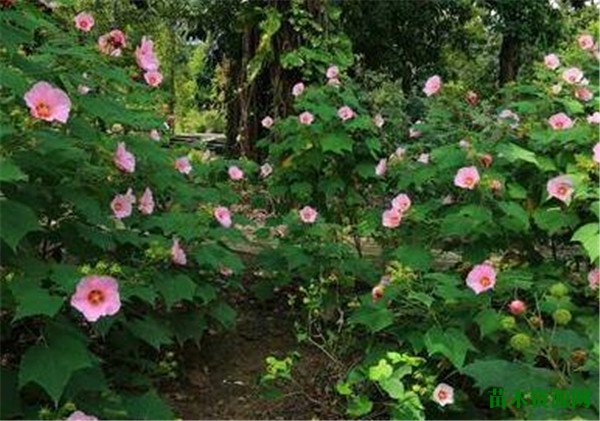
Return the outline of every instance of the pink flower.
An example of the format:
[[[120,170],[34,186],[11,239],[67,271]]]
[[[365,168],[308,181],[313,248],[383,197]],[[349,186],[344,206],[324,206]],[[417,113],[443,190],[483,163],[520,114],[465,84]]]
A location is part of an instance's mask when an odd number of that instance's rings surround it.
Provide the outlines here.
[[[220,206],[214,209],[214,216],[217,220],[223,227],[228,228],[232,225],[231,213],[227,207]]]
[[[153,47],[153,41],[148,38],[144,36],[141,41],[140,45],[136,47],[135,54],[137,65],[143,70],[147,72],[157,71],[159,68],[159,61],[154,52]]]
[[[81,31],[85,32],[89,32],[91,30],[95,23],[93,16],[90,14],[85,12],[81,12],[75,16],[74,20],[76,28]]]
[[[482,263],[484,264],[475,265],[468,275],[466,281],[467,285],[477,294],[488,290],[493,288],[496,282],[496,274],[494,268],[490,265],[486,263]]]
[[[600,164],[600,142],[596,144],[593,149],[593,159],[596,163]]]
[[[266,178],[267,177],[271,174],[273,170],[271,165],[268,163],[264,163],[260,168],[260,174],[262,178]]]
[[[378,176],[384,176],[387,170],[387,160],[385,159],[381,159],[376,166],[375,170],[375,174]]]
[[[158,71],[147,71],[144,75],[145,80],[148,85],[153,87],[157,87],[162,83],[163,79],[163,78],[162,74]]]
[[[87,95],[91,90],[91,88],[89,86],[80,84],[77,88],[78,93],[82,95]]]
[[[305,206],[299,211],[299,215],[302,222],[311,224],[315,222],[318,215],[318,212],[313,208],[309,206]]]
[[[547,183],[547,191],[550,197],[556,198],[567,204],[569,204],[571,200],[573,192],[574,192],[572,178],[566,175],[558,176],[549,180]]]
[[[441,406],[445,406],[449,404],[454,404],[454,389],[449,385],[444,383],[440,383],[435,388],[432,396],[432,400],[439,404]]]
[[[221,266],[219,269],[219,273],[223,276],[225,277],[229,277],[233,274],[233,270],[230,268],[225,266]]]
[[[508,306],[510,313],[517,316],[522,314],[526,312],[527,308],[526,304],[523,301],[519,300],[514,300],[510,302]]]
[[[392,204],[392,208],[397,209],[401,212],[403,213],[407,211],[411,206],[411,200],[407,194],[401,193],[394,198],[391,203]]]
[[[549,69],[554,70],[560,66],[560,62],[559,57],[555,54],[549,54],[545,56],[544,61],[545,66]]]
[[[600,268],[596,268],[589,272],[589,273],[587,278],[589,283],[589,287],[594,290],[597,289],[600,285]]]
[[[355,113],[350,107],[346,106],[342,106],[338,111],[337,114],[339,118],[343,121],[346,121],[355,117]]]
[[[326,77],[329,79],[337,79],[339,76],[339,70],[337,66],[333,65],[329,67],[326,72]]]
[[[303,92],[305,88],[305,85],[301,82],[299,82],[294,85],[292,89],[292,95],[296,97],[300,96]]]
[[[301,124],[307,125],[311,125],[314,120],[314,115],[309,112],[305,111],[299,115],[299,120]]]
[[[575,67],[572,67],[567,69],[563,72],[562,76],[565,81],[570,84],[576,84],[580,82],[583,78],[583,73],[580,69]]]
[[[584,87],[580,87],[576,89],[574,94],[576,98],[585,102],[590,101],[593,97],[593,93],[588,89]]]
[[[118,289],[119,287],[117,280],[111,277],[107,276],[90,275],[81,279],[77,285],[75,292],[72,296],[70,302],[73,307],[82,313],[86,320],[93,322],[104,316],[111,316],[117,313],[121,306],[120,298]]]
[[[411,127],[410,129],[409,127],[409,138],[419,138],[422,134],[423,133],[419,130]]]
[[[125,194],[117,194],[114,198],[111,203],[111,207],[114,216],[118,219],[122,219],[130,216],[132,212],[132,206],[136,201],[136,199],[132,192],[130,187]]]
[[[152,191],[149,187],[146,187],[142,196],[140,197],[138,207],[139,210],[142,214],[149,215],[153,213],[155,204]]]
[[[592,49],[594,46],[594,40],[592,36],[588,34],[583,34],[578,37],[578,43],[581,49],[588,50]]]
[[[98,418],[94,416],[88,415],[81,411],[74,411],[67,419],[66,417],[66,421],[98,421]]]
[[[42,81],[34,84],[32,88],[24,94],[24,99],[30,110],[30,114],[35,118],[50,122],[55,121],[66,123],[69,116],[71,105],[70,99],[65,92],[58,88],[56,88],[47,82]]]
[[[161,137],[159,131],[156,129],[152,129],[149,134],[150,138],[155,141],[160,141]]]
[[[387,228],[396,228],[400,223],[402,219],[402,213],[399,209],[395,208],[390,209],[386,210],[382,213],[382,225]]]
[[[556,84],[552,86],[551,89],[552,94],[557,95],[562,91],[562,86],[560,84]]]
[[[433,76],[432,76],[427,80],[423,89],[423,91],[428,97],[438,93],[440,90],[442,86],[442,81],[440,77],[441,76],[435,75]]]
[[[557,113],[552,116],[548,119],[548,123],[553,130],[565,130],[571,128],[573,125],[573,121],[564,113]]]
[[[269,116],[265,116],[261,121],[261,125],[265,128],[267,129],[271,128],[274,123],[274,119]]]
[[[184,266],[187,264],[187,258],[186,254],[184,250],[181,246],[178,239],[174,239],[171,249],[171,259],[173,263],[177,265]]]
[[[120,56],[122,54],[122,50],[126,45],[126,39],[125,35],[121,30],[115,29],[108,33],[103,35],[98,38],[98,46],[100,51],[104,54],[116,57]]]
[[[337,78],[332,78],[328,80],[327,85],[333,86],[336,87],[340,86],[341,84],[340,80]]]
[[[464,167],[459,169],[456,174],[454,180],[454,185],[461,188],[466,189],[473,190],[479,182],[480,178],[477,168],[473,166],[468,167]]]
[[[133,173],[135,170],[136,160],[134,155],[130,152],[126,150],[124,142],[119,142],[116,150],[113,157],[113,161],[119,170],[129,173]]]
[[[419,162],[423,164],[428,164],[430,159],[430,155],[427,153],[423,153],[421,154],[420,154],[417,160]]]
[[[181,173],[186,175],[188,174],[192,171],[192,167],[190,162],[188,158],[186,157],[181,157],[176,159],[175,164],[175,168]]]
[[[379,284],[374,287],[373,288],[371,294],[373,303],[377,302],[378,301],[382,298],[383,298],[385,292],[385,288],[384,285]]]
[[[588,123],[593,124],[600,124],[600,112],[594,112],[594,113],[588,116],[587,116],[586,120],[587,118]]]
[[[244,173],[239,167],[235,166],[231,166],[228,170],[228,174],[231,180],[236,181],[242,180],[244,177]]]
[[[381,115],[382,114],[376,114],[373,118],[373,122],[376,127],[380,128],[384,126],[385,121]]]
[[[481,155],[479,159],[484,168],[488,168],[492,165],[493,161],[493,157],[491,154],[487,153],[482,155]]]
[[[403,159],[406,153],[406,149],[404,147],[400,146],[395,150],[394,154],[399,160]]]
[[[500,119],[505,120],[510,120],[510,127],[514,129],[519,125],[520,119],[518,115],[511,110],[509,109],[505,109],[500,112],[499,117]]]

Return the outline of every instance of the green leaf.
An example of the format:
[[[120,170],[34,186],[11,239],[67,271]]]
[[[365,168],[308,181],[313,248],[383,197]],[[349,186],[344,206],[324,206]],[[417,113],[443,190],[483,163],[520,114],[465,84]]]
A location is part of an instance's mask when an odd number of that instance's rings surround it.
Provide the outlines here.
[[[368,375],[370,380],[377,381],[389,378],[393,374],[393,370],[392,366],[388,363],[386,359],[380,359],[377,365],[369,367],[369,373]]]
[[[536,157],[535,153],[532,152],[513,143],[500,144],[497,150],[499,155],[504,157],[510,162],[514,162],[520,160],[532,163],[539,167],[540,165]]]
[[[413,300],[415,300],[422,303],[423,304],[429,309],[434,301],[434,300],[430,295],[420,292],[415,292],[411,291],[408,295],[408,299]]]
[[[404,394],[404,386],[400,379],[396,377],[392,377],[379,381],[380,386],[385,390],[392,399],[401,399]]]
[[[438,353],[443,355],[451,361],[455,367],[460,368],[463,366],[468,350],[477,351],[461,329],[453,328],[443,330],[438,326],[434,326],[428,330],[424,338],[425,345],[430,356]]]
[[[72,374],[78,370],[92,366],[93,360],[85,344],[79,340],[67,330],[52,329],[47,336],[47,344],[41,343],[33,346],[28,349],[21,360],[19,374],[19,384],[21,388],[30,382],[39,384],[57,404]]]
[[[160,420],[174,419],[175,416],[168,405],[162,400],[154,390],[151,390],[143,395],[137,396],[128,396],[124,398],[124,405],[127,411],[129,419]]]
[[[534,214],[534,221],[540,228],[552,235],[557,233],[560,231],[572,228],[579,223],[578,215],[570,211],[559,209],[561,208],[538,208]]]
[[[475,316],[475,322],[479,325],[481,337],[489,336],[490,334],[495,332],[500,329],[500,321],[499,316],[497,312],[491,309],[487,309],[482,311]]]
[[[1,158],[0,161],[0,181],[4,182],[11,181],[16,181],[27,180],[27,175],[15,164],[10,160],[5,159]]]
[[[370,332],[375,333],[393,324],[393,313],[385,307],[367,305],[363,305],[354,311],[354,312],[349,319],[349,323],[362,325],[366,327]]]
[[[156,287],[164,299],[168,310],[176,303],[182,300],[186,300],[193,301],[197,286],[188,276],[182,274],[172,277],[162,273],[161,276],[155,280]]]
[[[429,250],[420,245],[404,245],[397,248],[394,252],[394,256],[402,263],[413,269],[424,271],[426,271],[430,268],[432,260],[432,256]]]
[[[37,315],[45,315],[52,317],[57,314],[63,304],[63,298],[55,296],[49,294],[48,290],[41,288],[37,282],[26,279],[22,280],[15,280],[10,284],[10,288],[17,302],[17,306],[14,321],[27,317]]]
[[[345,151],[351,152],[353,143],[352,139],[344,133],[332,133],[324,136],[321,140],[320,144],[323,152],[332,152],[337,154],[341,154]]]
[[[162,345],[167,345],[172,343],[171,336],[171,332],[168,328],[158,321],[150,316],[148,316],[142,319],[137,319],[127,323],[127,327],[133,334],[135,336],[147,343],[156,349],[159,350]]]
[[[483,393],[487,388],[497,387],[504,388],[504,392],[505,396],[512,396],[516,390],[549,389],[555,385],[556,374],[552,371],[547,369],[534,367],[527,363],[515,362],[511,362],[504,360],[494,359],[492,360],[479,360],[464,367],[461,371],[465,374],[475,379],[475,384]]]
[[[24,236],[30,232],[40,230],[38,218],[32,209],[18,202],[7,200],[0,200],[0,236],[15,252],[17,246]]]
[[[589,256],[591,262],[596,261],[600,256],[600,225],[597,223],[590,223],[579,227],[572,237],[571,241],[581,243]]]
[[[500,223],[505,227],[510,230],[518,232],[522,232],[529,229],[529,215],[522,206],[517,203],[513,202],[500,202],[499,206],[506,215],[500,219]]]
[[[236,313],[234,309],[225,302],[219,302],[210,309],[210,315],[220,322],[225,328],[230,329],[234,326],[236,318]]]
[[[360,417],[371,412],[373,405],[369,398],[363,395],[361,395],[354,398],[349,404],[347,410],[347,414],[353,417]]]
[[[0,406],[0,418],[5,420],[23,418],[18,416],[22,415],[21,402],[18,390],[18,373],[15,371],[11,371],[4,367],[0,367],[0,402],[3,402]]]

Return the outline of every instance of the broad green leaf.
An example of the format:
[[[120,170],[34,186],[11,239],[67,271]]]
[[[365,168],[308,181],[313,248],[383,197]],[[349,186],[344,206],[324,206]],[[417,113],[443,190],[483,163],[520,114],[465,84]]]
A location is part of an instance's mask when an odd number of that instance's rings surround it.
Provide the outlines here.
[[[7,200],[0,200],[0,236],[14,251],[24,236],[30,232],[40,230],[38,218],[32,209],[18,202]]]
[[[404,245],[397,248],[394,252],[394,256],[402,263],[413,269],[427,271],[430,267],[433,259],[429,250],[420,245]]]
[[[124,397],[124,403],[129,419],[152,420],[161,420],[174,419],[176,418],[170,408],[159,396],[153,389],[143,395],[135,396],[128,396]]]
[[[577,229],[571,239],[574,242],[580,242],[586,251],[591,262],[596,261],[600,255],[600,225],[597,223],[591,223],[584,225]]]
[[[385,390],[392,399],[401,399],[404,394],[404,386],[402,382],[396,377],[390,377],[392,378],[383,379],[379,381],[380,386]]]
[[[506,143],[498,146],[497,150],[499,156],[503,156],[505,158],[510,162],[514,162],[520,160],[532,163],[539,167],[540,165],[536,157],[536,154],[513,143]]]
[[[425,345],[428,351],[429,355],[441,354],[448,358],[457,369],[463,366],[468,350],[477,351],[461,329],[453,328],[442,330],[439,326],[434,326],[428,330],[424,337]]]
[[[0,419],[18,419],[21,414],[22,416],[21,401],[18,389],[18,372],[10,370],[4,367],[0,367],[0,401],[3,403],[0,406]]]
[[[538,208],[534,214],[534,221],[540,228],[546,231],[551,235],[563,230],[570,229],[577,225],[579,221],[578,215],[571,211],[558,208]]]
[[[499,206],[506,215],[500,219],[500,223],[505,227],[510,230],[518,232],[522,232],[529,229],[529,215],[522,206],[515,202],[500,202]]]
[[[41,288],[37,282],[26,279],[12,281],[10,288],[17,302],[17,306],[14,321],[27,317],[37,315],[46,315],[52,318],[59,311],[65,300],[61,297],[50,295],[47,289]]]
[[[373,405],[371,401],[368,397],[363,395],[355,396],[350,402],[347,409],[347,414],[353,417],[360,417],[372,411]]]
[[[485,309],[476,315],[475,318],[476,323],[479,325],[481,337],[488,336],[493,333],[500,329],[500,321],[499,314],[495,311],[491,309]]]
[[[320,144],[323,152],[333,152],[337,154],[343,154],[344,151],[351,152],[353,143],[352,139],[344,133],[330,133],[332,134],[327,134],[321,139]]]
[[[367,305],[363,305],[354,311],[349,319],[349,323],[354,324],[359,324],[364,326],[373,333],[381,330],[393,324],[393,313],[385,307]]]
[[[234,309],[225,302],[219,302],[210,309],[210,315],[222,324],[225,328],[230,329],[234,326],[236,319],[236,313]]]
[[[155,279],[155,283],[156,287],[162,296],[168,309],[169,309],[176,303],[182,300],[192,301],[194,297],[197,286],[189,277],[185,275],[169,276],[165,274],[160,274],[161,276]]]
[[[0,181],[5,182],[19,181],[23,180],[27,180],[27,176],[15,163],[10,160],[0,158]]]
[[[128,322],[127,325],[128,329],[137,337],[150,345],[156,349],[159,350],[162,345],[167,345],[171,343],[171,331],[164,325],[150,316],[146,316],[145,318]]]
[[[377,381],[389,378],[393,372],[393,367],[388,363],[386,359],[380,359],[377,365],[369,367],[369,380]]]

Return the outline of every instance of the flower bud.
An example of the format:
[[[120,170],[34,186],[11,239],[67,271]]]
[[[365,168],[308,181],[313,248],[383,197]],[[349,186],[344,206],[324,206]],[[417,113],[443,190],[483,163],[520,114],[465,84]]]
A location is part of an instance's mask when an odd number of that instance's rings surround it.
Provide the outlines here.
[[[509,330],[513,329],[516,325],[516,321],[514,317],[510,316],[504,316],[500,321],[500,323],[501,327],[505,330]]]
[[[519,300],[514,300],[510,302],[508,306],[510,313],[516,316],[520,315],[526,312],[527,308],[525,303],[523,301]]]
[[[557,298],[559,298],[563,297],[567,295],[569,291],[567,286],[563,283],[558,282],[552,285],[549,290],[551,295]]]
[[[516,350],[521,352],[527,350],[531,345],[531,338],[526,334],[522,333],[518,333],[511,337],[510,342],[511,347]]]
[[[556,324],[561,325],[566,325],[571,321],[572,317],[572,316],[569,310],[565,309],[559,309],[554,312],[552,316]]]

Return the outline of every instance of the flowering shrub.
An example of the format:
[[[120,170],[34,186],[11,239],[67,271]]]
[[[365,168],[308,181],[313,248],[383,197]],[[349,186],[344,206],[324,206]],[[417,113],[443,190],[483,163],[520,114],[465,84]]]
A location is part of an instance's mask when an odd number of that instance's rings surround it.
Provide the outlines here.
[[[0,72],[1,210],[2,268],[2,417],[91,419],[102,418],[169,418],[174,416],[153,389],[152,379],[160,376],[163,353],[172,344],[199,340],[210,322],[231,326],[236,313],[219,297],[218,270],[224,264],[238,272],[243,264],[224,244],[241,239],[225,216],[214,219],[213,212],[219,205],[236,201],[236,194],[226,183],[208,188],[194,184],[213,168],[182,148],[165,149],[166,137],[161,135],[163,94],[155,90],[162,78],[151,40],[115,29],[102,33],[103,22],[94,22],[92,14],[82,13],[66,24],[39,10],[35,3],[22,2],[0,10],[0,27],[3,34]]]

